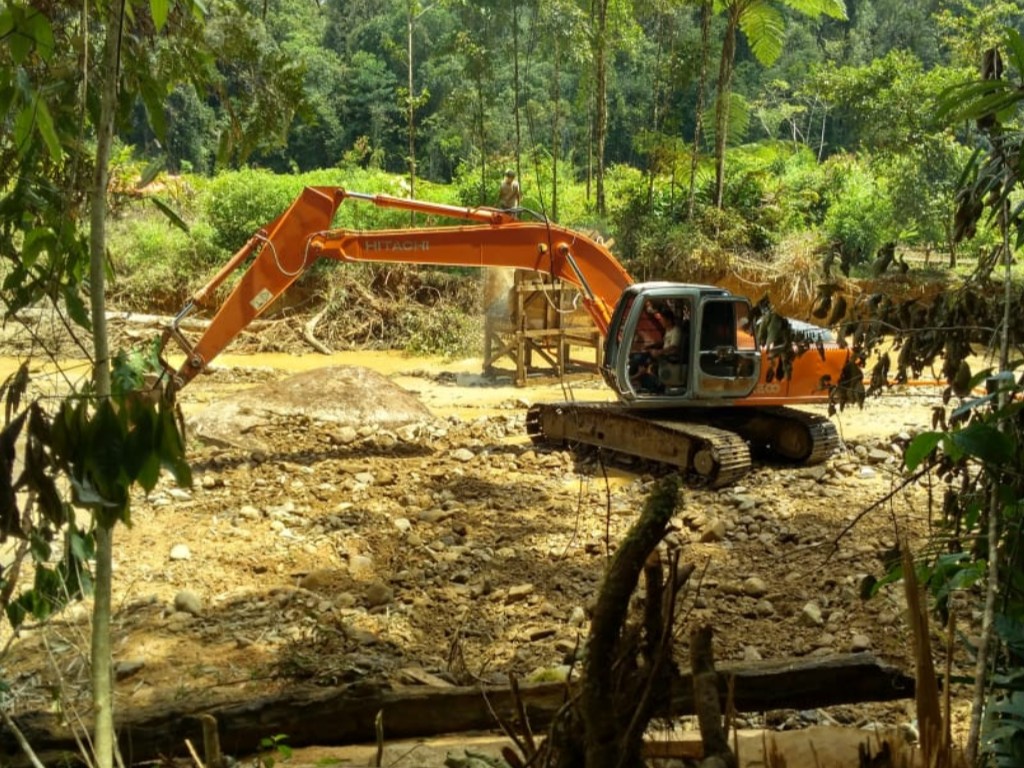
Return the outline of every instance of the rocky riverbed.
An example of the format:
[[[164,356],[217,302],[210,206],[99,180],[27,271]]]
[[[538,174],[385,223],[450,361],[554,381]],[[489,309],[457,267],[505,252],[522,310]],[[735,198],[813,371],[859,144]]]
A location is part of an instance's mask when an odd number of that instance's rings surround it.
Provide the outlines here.
[[[607,559],[630,526],[661,468],[586,452],[531,445],[525,436],[524,415],[529,400],[564,395],[562,387],[523,391],[393,357],[380,373],[339,382],[337,370],[318,368],[297,386],[290,370],[229,365],[192,384],[182,396],[192,426],[193,488],[178,488],[166,477],[152,494],[133,499],[133,526],[116,531],[115,594],[118,707],[134,708],[171,700],[202,706],[264,695],[299,680],[330,684],[370,680],[397,684],[507,682],[510,671],[524,680],[558,678],[578,651]],[[720,490],[686,489],[667,542],[697,567],[679,614],[684,625],[713,624],[717,660],[752,660],[869,651],[882,660],[913,669],[901,586],[891,586],[864,600],[865,577],[882,575],[901,533],[921,547],[929,527],[929,488],[920,484],[902,487],[900,446],[927,423],[936,392],[917,390],[888,395],[840,418],[845,449],[815,468],[759,465],[738,485]],[[46,628],[29,629],[13,643],[3,661],[13,711],[48,708],[59,690],[66,712],[87,705],[88,605],[74,605]],[[909,704],[749,715],[748,724],[910,722]],[[584,380],[574,391],[576,397],[605,396],[598,383]],[[270,407],[271,392],[291,392],[291,399]],[[403,418],[386,420],[379,413],[400,410]]]

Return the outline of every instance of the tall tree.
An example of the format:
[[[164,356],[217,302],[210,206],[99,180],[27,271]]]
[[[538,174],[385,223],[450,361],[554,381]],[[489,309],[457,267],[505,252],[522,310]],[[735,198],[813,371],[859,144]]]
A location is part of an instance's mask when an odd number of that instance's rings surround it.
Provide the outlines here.
[[[687,208],[687,219],[692,220],[693,216],[696,196],[696,182],[699,160],[700,147],[702,136],[705,105],[705,94],[707,89],[708,63],[710,48],[710,37],[711,19],[713,15],[713,0],[700,0],[700,25],[701,31],[700,60],[697,90],[697,100],[695,108],[695,122],[693,136]]]
[[[729,127],[729,115],[733,75],[736,54],[737,32],[741,30],[756,59],[765,66],[774,62],[781,54],[785,37],[785,21],[782,9],[787,8],[813,18],[824,15],[838,19],[846,19],[845,0],[715,0],[715,8],[726,15],[726,27],[719,65],[715,128],[716,179],[715,203],[718,208],[722,206],[725,178],[725,150]]]
[[[608,56],[608,20],[609,0],[592,0],[592,37],[595,87],[594,92],[594,152],[596,156],[596,208],[599,215],[604,217],[606,210],[606,199],[604,183],[605,157],[605,147],[607,132],[607,78]]]
[[[164,124],[160,105],[175,81],[168,71],[180,73],[202,69],[182,61],[166,61],[150,56],[169,21],[191,41],[182,47],[197,52],[192,2],[111,0],[94,7],[8,3],[0,13],[0,122],[14,130],[0,135],[0,158],[6,178],[18,180],[0,189],[0,254],[7,262],[5,286],[8,316],[42,299],[92,333],[92,382],[60,404],[52,420],[40,407],[32,410],[25,463],[35,467],[17,480],[17,487],[29,490],[27,506],[39,505],[48,524],[70,527],[67,558],[79,563],[95,543],[95,568],[91,676],[94,711],[93,761],[98,768],[112,768],[114,751],[112,675],[110,636],[113,527],[128,518],[130,489],[137,481],[148,491],[156,484],[162,463],[173,464],[179,479],[187,479],[180,436],[169,407],[158,417],[154,405],[117,400],[111,373],[112,362],[105,321],[106,228],[110,156],[116,128],[130,116],[136,100],[143,102],[154,128],[162,137]],[[48,570],[39,562],[36,574],[46,573],[55,590],[77,594],[88,587],[79,567]],[[1,535],[27,536],[19,510],[4,509]],[[37,598],[6,606],[12,623],[19,622],[28,610],[38,614]],[[71,505],[92,511],[93,533],[76,528]],[[70,493],[70,504],[58,492],[57,474]],[[80,295],[88,291],[91,313],[87,314]],[[4,434],[13,446],[18,434]],[[48,611],[55,601],[46,594]]]

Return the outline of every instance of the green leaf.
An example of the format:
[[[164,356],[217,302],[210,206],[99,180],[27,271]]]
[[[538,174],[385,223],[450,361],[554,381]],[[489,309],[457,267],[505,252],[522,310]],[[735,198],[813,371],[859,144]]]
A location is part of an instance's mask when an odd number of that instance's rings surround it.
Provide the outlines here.
[[[6,7],[2,10],[0,10],[0,38],[6,38],[13,30],[15,24],[12,11],[10,8]]]
[[[184,441],[178,427],[178,423],[172,406],[161,401],[159,424],[159,443],[158,448],[161,465],[171,471],[178,485],[184,487],[189,487],[192,483],[191,469],[185,459]]]
[[[134,423],[126,438],[125,446],[124,467],[130,481],[134,482],[138,478],[146,464],[155,458],[159,467],[159,456],[157,452],[157,416],[154,406],[150,403],[138,403],[131,408],[131,415]],[[144,488],[148,492],[152,488]]]
[[[147,77],[141,84],[140,93],[151,126],[158,139],[162,141],[166,140],[167,130],[165,111],[166,89],[158,85],[156,81]]]
[[[157,32],[161,31],[166,23],[169,14],[170,6],[169,0],[150,0],[150,7],[155,26]]]
[[[70,481],[72,488],[74,503],[78,506],[88,508],[106,506],[110,507],[117,506],[116,502],[106,499],[100,494],[89,480],[80,480],[71,476]]]
[[[14,629],[18,628],[24,621],[28,614],[21,602],[21,597],[16,601],[12,602],[7,606],[6,611],[7,618]]]
[[[923,460],[927,458],[946,436],[943,432],[925,432],[915,436],[908,446],[904,454],[904,463],[909,471],[913,471],[920,465]]]
[[[157,197],[148,197],[149,201],[161,211],[168,219],[170,223],[186,233],[190,232],[188,225],[173,209]]]
[[[78,531],[71,531],[68,537],[70,545],[70,549],[75,558],[81,561],[87,561],[93,557],[95,553],[92,536],[84,534]]]
[[[109,397],[101,401],[91,422],[87,440],[87,455],[86,464],[100,493],[110,498],[122,498],[122,494],[118,492],[118,488],[124,486],[124,467],[127,459],[125,450],[126,440],[125,428]]]
[[[30,552],[35,562],[42,563],[50,559],[52,553],[52,549],[49,543],[38,535],[38,533],[33,533],[30,538]]]
[[[25,27],[24,10],[19,8],[12,8],[14,30],[5,38],[14,64],[18,65],[22,64],[31,52],[33,45],[33,38]]]
[[[976,458],[986,463],[995,464],[1006,462],[1012,460],[1015,446],[1013,440],[1005,433],[987,424],[981,423],[973,423],[961,430],[951,434],[951,442],[966,455]]]
[[[155,180],[159,174],[166,166],[166,158],[160,156],[160,158],[147,164],[141,173],[137,187],[141,189],[147,186]]]
[[[46,62],[51,61],[55,51],[55,42],[52,27],[49,19],[41,12],[33,11],[26,18],[25,29],[35,42],[35,47],[41,59]]]
[[[37,98],[34,103],[35,109],[35,125],[47,147],[49,154],[53,160],[59,162],[63,156],[63,151],[57,134],[54,128],[52,117],[45,103],[42,99]]]
[[[77,291],[74,286],[65,285],[63,288],[63,294],[66,307],[69,315],[74,322],[85,329],[91,329],[91,322],[83,300]]]
[[[812,18],[824,15],[837,19],[844,20],[848,18],[844,0],[783,0],[783,4],[792,9]]]
[[[23,158],[27,153],[31,146],[30,138],[34,123],[32,105],[31,103],[21,109],[15,118],[13,127],[16,150],[19,158]]]
[[[778,9],[771,5],[762,2],[751,5],[740,17],[739,25],[755,56],[762,65],[769,66],[776,61],[782,52],[785,35],[785,22]]]
[[[1006,46],[1012,66],[1020,73],[1024,73],[1024,40],[1018,30],[1012,27],[1005,28],[1005,40]]]
[[[159,456],[155,452],[151,452],[147,456],[145,460],[138,470],[136,477],[138,483],[147,494],[151,492],[159,480],[161,467]]]

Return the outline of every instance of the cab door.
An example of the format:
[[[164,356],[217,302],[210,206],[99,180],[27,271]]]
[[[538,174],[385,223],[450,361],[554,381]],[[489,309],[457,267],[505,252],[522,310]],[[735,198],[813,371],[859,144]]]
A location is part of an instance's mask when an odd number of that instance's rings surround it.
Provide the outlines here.
[[[694,353],[695,359],[694,396],[699,399],[729,399],[746,397],[752,392],[760,377],[761,356],[756,343],[751,322],[751,306],[744,297],[705,297],[700,304],[697,320],[697,346]]]

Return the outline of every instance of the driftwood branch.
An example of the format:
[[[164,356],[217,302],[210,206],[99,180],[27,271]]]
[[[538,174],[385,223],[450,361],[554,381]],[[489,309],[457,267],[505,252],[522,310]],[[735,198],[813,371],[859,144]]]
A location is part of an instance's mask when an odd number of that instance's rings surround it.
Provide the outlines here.
[[[304,325],[302,334],[305,341],[316,350],[321,353],[327,355],[332,354],[332,350],[315,336],[315,328],[327,311],[326,307],[310,318]]]

